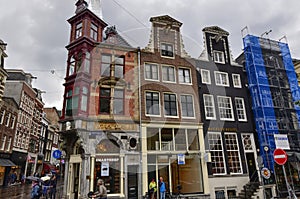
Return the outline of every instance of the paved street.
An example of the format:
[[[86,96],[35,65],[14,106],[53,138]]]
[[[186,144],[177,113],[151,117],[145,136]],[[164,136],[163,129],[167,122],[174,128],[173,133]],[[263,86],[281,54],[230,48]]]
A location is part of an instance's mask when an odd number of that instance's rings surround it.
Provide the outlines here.
[[[26,184],[20,185],[22,184],[15,184],[17,185],[13,185],[6,187],[0,187],[0,199],[30,199],[31,188],[31,184]],[[57,186],[57,190],[56,199],[60,199],[62,195],[63,186],[62,182],[58,182]],[[41,199],[43,198],[42,196]]]

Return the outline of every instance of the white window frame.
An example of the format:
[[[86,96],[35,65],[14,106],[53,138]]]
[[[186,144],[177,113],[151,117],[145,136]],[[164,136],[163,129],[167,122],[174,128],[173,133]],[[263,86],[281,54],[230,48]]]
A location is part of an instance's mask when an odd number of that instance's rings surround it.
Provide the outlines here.
[[[151,90],[146,90],[144,95],[145,97],[145,110],[144,108],[145,112],[145,116],[157,117],[161,117],[161,105],[160,92]],[[158,95],[158,101],[159,99],[158,104],[159,107],[158,108],[159,114],[155,115],[157,114],[147,114],[147,99],[146,94],[149,93],[157,93]]]
[[[179,67],[178,70],[178,82],[181,84],[192,85],[192,73],[190,68],[184,67]],[[189,72],[189,81],[191,82],[186,82],[185,79],[187,77],[183,75],[186,73],[184,73],[187,69]],[[181,74],[183,74],[182,79],[183,77],[183,81],[180,81],[180,73],[181,69],[183,73]]]
[[[223,96],[217,96],[217,105],[218,103],[219,114],[220,120],[227,121],[233,121],[235,120],[234,115],[232,103],[231,97]],[[229,99],[229,103],[230,107],[219,106],[221,105],[221,104],[220,100],[222,99]],[[230,110],[230,114],[233,116],[230,118],[222,117],[221,115],[221,111],[222,113],[225,109],[225,112],[229,110]]]
[[[210,71],[205,69],[201,69],[201,80],[203,84],[211,84],[211,82]],[[208,73],[206,73],[207,75],[208,76],[203,75],[205,74],[206,71]]]
[[[229,82],[228,73],[219,71],[214,71],[215,77],[215,84],[218,86],[224,86],[229,87]]]
[[[203,94],[203,102],[205,114],[205,118],[208,120],[216,120],[216,113],[214,100],[214,96],[212,95],[207,94]],[[206,108],[212,108],[213,111],[213,115],[215,116],[211,117],[207,116],[208,114],[206,113],[208,113]],[[206,100],[207,98],[205,97],[209,97],[211,101],[212,106],[206,106]]]
[[[161,74],[162,78],[162,81],[165,82],[172,83],[176,83],[176,70],[174,66],[170,65],[163,65],[161,66],[162,76]],[[169,78],[170,77],[168,72],[168,75],[167,73],[167,78],[169,79],[165,80],[164,78],[164,68],[167,68],[167,72],[169,69],[170,68],[174,69],[173,70],[173,77],[174,81],[170,81]]]
[[[240,74],[232,74],[233,87],[234,86],[236,88],[242,88]]]
[[[2,139],[1,137],[1,146],[0,150],[4,150],[5,148],[7,136],[6,135],[3,135]]]
[[[163,104],[164,116],[170,118],[177,118],[179,117],[178,106],[178,97],[176,93],[164,92],[163,95]],[[164,96],[166,94],[171,95],[175,95],[176,110],[177,115],[166,115],[165,107],[165,103]]]
[[[224,132],[225,142],[226,148],[226,152],[228,155],[228,161],[229,161],[229,157],[230,151],[236,152],[238,153],[239,163],[240,172],[230,172],[230,174],[242,174],[243,172],[242,164],[241,161],[242,161],[241,158],[241,154],[239,148],[238,136],[237,133],[229,132]],[[226,135],[235,135],[236,147],[232,147],[236,149],[232,150],[234,149],[229,149],[229,147],[226,142]],[[228,169],[230,170],[230,165]],[[228,163],[229,166],[229,162]]]
[[[6,151],[10,151],[11,146],[12,142],[12,137],[10,136],[8,140],[8,142],[6,148],[7,146]]]
[[[160,43],[160,49],[161,57],[170,58],[174,59],[175,55],[174,49],[174,45],[170,43],[165,42],[161,42],[163,43]],[[171,46],[172,48],[172,56],[167,55],[163,55],[162,50],[163,52],[162,46],[166,46],[168,49],[168,46]]]
[[[213,58],[214,62],[219,63],[225,64],[225,61],[224,52],[215,50],[213,52]]]
[[[235,97],[235,104],[237,117],[238,121],[247,121],[247,118],[245,106],[244,99],[239,97]],[[243,119],[240,119],[239,115],[243,115]],[[242,108],[240,108],[239,109],[238,104],[242,106]],[[239,112],[243,112],[243,114],[239,114]],[[241,104],[238,102],[239,100],[241,103]]]
[[[158,64],[154,63],[144,63],[144,76],[145,80],[154,81],[159,81],[159,68]],[[153,78],[153,72],[152,67],[156,67],[157,71],[157,78]],[[147,78],[147,73],[146,75],[147,71],[147,68],[149,65],[151,73],[151,78]]]
[[[182,118],[195,118],[195,112],[194,99],[193,95],[186,94],[182,94],[181,96],[180,94],[180,100],[181,110],[181,114]],[[192,109],[193,112],[193,116],[183,116],[182,112],[183,114],[182,106],[183,108],[181,97],[183,96],[190,96],[192,99],[192,104],[193,108],[192,106],[193,110]]]
[[[210,153],[211,151],[215,151],[220,152],[222,151],[222,156],[224,168],[224,172],[222,173],[213,173],[213,175],[226,175],[227,172],[225,171],[227,171],[225,157],[224,153],[225,153],[223,145],[223,140],[221,132],[208,132],[208,145]],[[210,144],[210,140],[209,135],[214,135],[212,134],[219,136],[221,142],[221,146],[222,150],[215,150],[211,149]],[[212,158],[211,156],[212,160],[213,158],[213,154],[211,153]]]

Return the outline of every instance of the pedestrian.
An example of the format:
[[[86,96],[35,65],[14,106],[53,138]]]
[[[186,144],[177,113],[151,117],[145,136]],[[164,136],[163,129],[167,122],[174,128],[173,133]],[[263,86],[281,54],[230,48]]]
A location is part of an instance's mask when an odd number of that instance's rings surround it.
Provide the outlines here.
[[[55,174],[53,174],[50,180],[50,188],[51,186],[50,193],[50,199],[55,199],[56,197],[56,191],[57,179]]]
[[[104,181],[101,179],[100,178],[97,182],[98,190],[98,192],[94,192],[96,193],[92,196],[95,197],[99,197],[99,199],[107,199],[107,190],[105,186],[104,185]]]
[[[25,176],[22,172],[21,174],[20,177],[21,175],[20,181],[21,179],[21,184],[25,184]]]
[[[157,186],[155,180],[156,179],[152,179],[149,185],[149,189],[150,199],[155,199],[156,194],[157,190]]]
[[[160,199],[165,199],[166,190],[166,186],[164,180],[163,182],[163,177],[160,177],[159,186],[160,195]]]
[[[32,183],[32,184],[31,199],[39,199],[41,195],[40,192],[41,187],[40,186],[38,182],[38,181],[33,180]]]
[[[15,183],[17,179],[17,175],[15,171],[13,171],[11,175],[11,184],[14,184]]]

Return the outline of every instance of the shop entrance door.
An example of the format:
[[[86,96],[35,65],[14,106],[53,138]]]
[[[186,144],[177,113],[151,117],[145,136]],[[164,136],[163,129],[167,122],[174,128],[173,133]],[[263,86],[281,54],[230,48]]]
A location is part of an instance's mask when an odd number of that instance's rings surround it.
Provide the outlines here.
[[[158,181],[160,177],[163,177],[163,180],[165,183],[167,191],[170,191],[169,186],[170,186],[169,171],[169,165],[158,165]]]
[[[246,153],[246,158],[248,169],[249,177],[251,182],[257,182],[259,180],[258,177],[255,161],[254,154],[253,152],[249,153]]]
[[[79,187],[80,189],[79,184],[79,175],[80,167],[80,163],[74,163],[73,166],[73,189],[72,191],[74,195],[74,199],[78,199]]]
[[[128,173],[127,174],[127,178],[128,188],[127,192],[128,196],[128,199],[137,199],[138,197],[138,166],[136,165],[129,165],[127,168]]]

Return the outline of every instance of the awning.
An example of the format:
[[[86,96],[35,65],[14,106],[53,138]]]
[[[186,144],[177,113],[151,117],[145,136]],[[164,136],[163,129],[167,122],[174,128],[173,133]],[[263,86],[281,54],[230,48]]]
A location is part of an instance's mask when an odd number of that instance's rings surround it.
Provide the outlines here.
[[[17,165],[15,164],[10,160],[8,159],[1,159],[0,157],[0,166],[6,167],[15,166]]]

